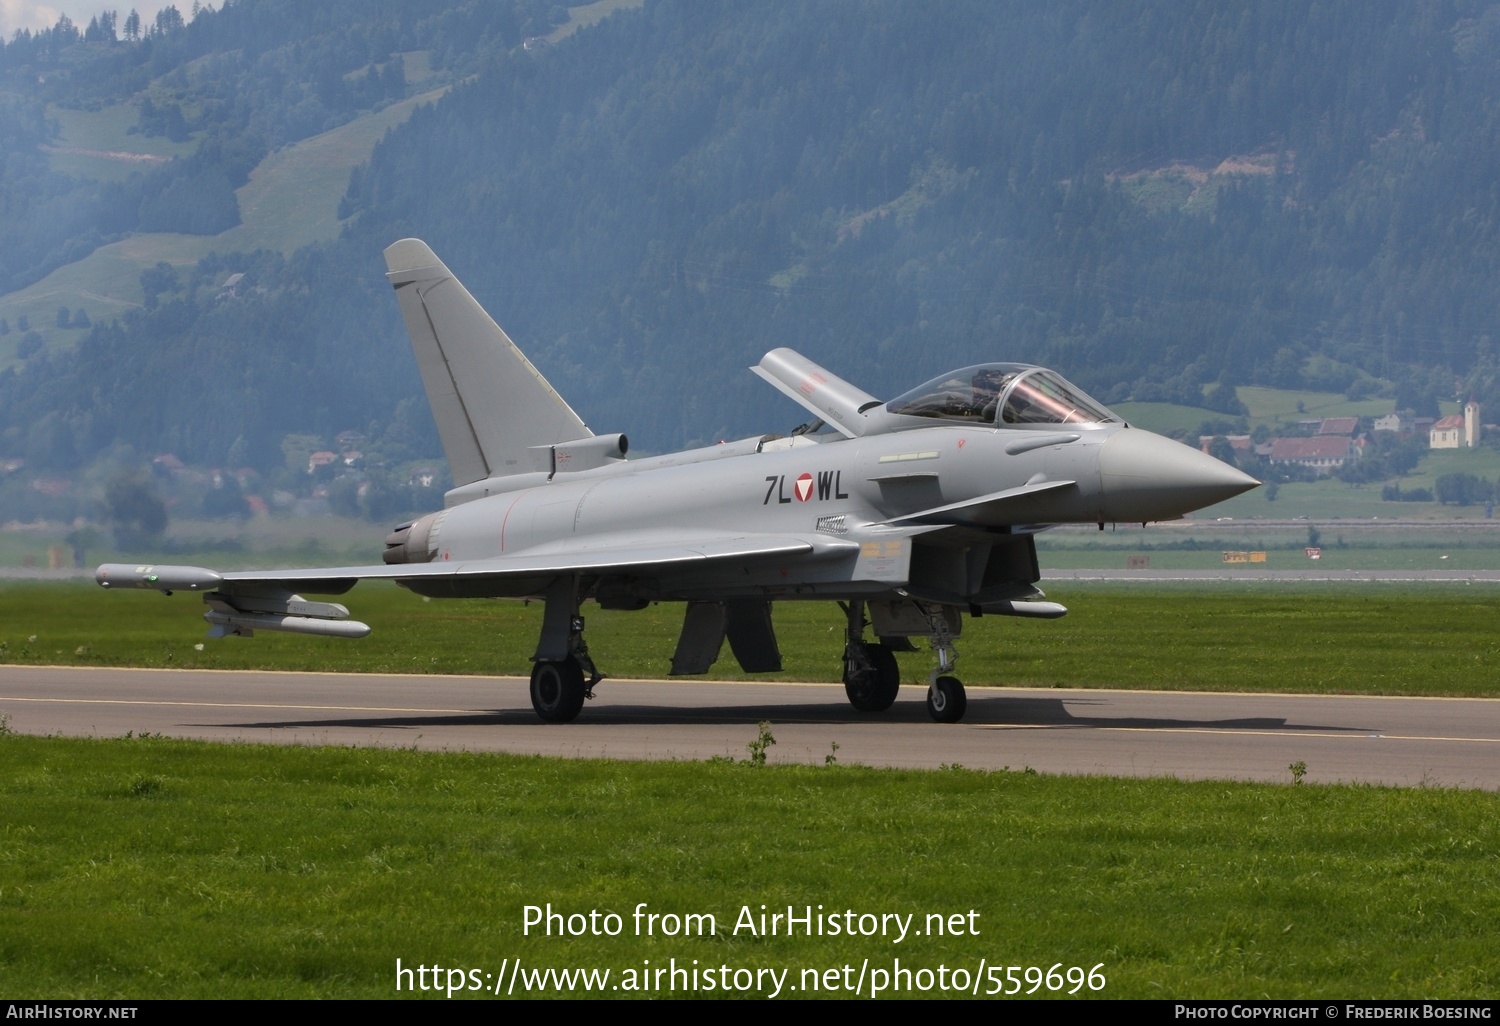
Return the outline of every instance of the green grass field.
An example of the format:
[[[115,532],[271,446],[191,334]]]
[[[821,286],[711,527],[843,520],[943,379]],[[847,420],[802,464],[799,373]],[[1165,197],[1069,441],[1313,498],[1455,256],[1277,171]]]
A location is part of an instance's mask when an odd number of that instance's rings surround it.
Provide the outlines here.
[[[1102,997],[1487,997],[1500,979],[1492,926],[1500,912],[1500,796],[1478,792],[1039,777],[1025,772],[917,772],[714,763],[631,764],[466,754],[214,745],[158,739],[68,740],[0,736],[0,773],[7,782],[0,817],[0,989],[13,995],[86,998],[393,997],[401,964],[479,972],[442,979],[492,991],[509,966],[611,970],[606,993],[650,965],[784,971],[782,996],[810,996],[811,974],[831,969],[928,970],[931,997],[939,965],[991,987],[985,965],[1098,970]],[[762,907],[903,915],[961,916],[961,936],[755,936],[735,924]],[[560,913],[617,913],[619,936],[548,937],[523,925],[528,904]],[[643,902],[648,913],[713,915],[711,935],[637,937],[632,912]]]
[[[965,622],[959,675],[971,686],[1135,687],[1174,690],[1491,696],[1500,693],[1500,682],[1490,670],[1500,657],[1500,586],[1369,584],[1351,586],[1232,583],[1215,586],[1056,583],[1047,592],[1072,610],[1058,622],[995,617]],[[525,675],[540,626],[541,605],[500,600],[426,600],[383,582],[364,582],[340,600],[375,630],[360,641],[265,633],[250,639],[207,640],[199,596],[134,592],[112,593],[83,582],[72,584],[10,584],[0,589],[0,662],[88,665]],[[585,606],[591,652],[607,675],[650,679],[665,674],[681,623],[682,605],[667,603],[636,612],[608,612]],[[840,672],[842,618],[835,605],[826,603],[777,603],[774,614],[785,671],[757,679],[836,681]],[[933,662],[924,645],[899,657],[905,681],[925,680]],[[709,679],[746,679],[726,649]]]
[[[1267,520],[1247,518],[1223,522],[1185,522],[1171,525],[1121,526],[1101,533],[1091,528],[1065,527],[1040,534],[1036,540],[1043,573],[1072,569],[1126,569],[1132,557],[1146,556],[1152,570],[1212,569],[1234,574],[1261,570],[1425,570],[1470,571],[1500,569],[1500,521],[1397,522],[1389,520]],[[1224,552],[1263,551],[1267,555],[1264,564],[1225,564]],[[1322,554],[1313,562],[1305,553],[1313,535]]]
[[[1249,577],[1261,569],[1305,571],[1380,570],[1488,571],[1500,569],[1500,551],[1492,548],[1400,548],[1365,550],[1324,547],[1319,561],[1311,561],[1301,550],[1270,549],[1252,538],[1246,545],[1228,541],[1207,551],[1157,551],[1138,553],[1149,558],[1149,570],[1212,570]],[[1106,551],[1063,548],[1047,548],[1038,552],[1045,572],[1057,575],[1069,570],[1126,569],[1131,550]],[[1230,551],[1267,551],[1264,564],[1225,563],[1220,549]]]

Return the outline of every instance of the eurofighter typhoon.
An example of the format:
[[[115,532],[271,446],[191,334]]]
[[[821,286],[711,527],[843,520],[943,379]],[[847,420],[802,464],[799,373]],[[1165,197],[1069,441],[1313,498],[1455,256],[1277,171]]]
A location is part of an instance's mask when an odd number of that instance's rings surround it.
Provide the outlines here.
[[[900,680],[895,653],[926,637],[935,654],[926,700],[933,720],[956,723],[966,711],[965,688],[953,674],[964,614],[1056,618],[1067,612],[1040,592],[1034,534],[1052,524],[1167,521],[1253,488],[1256,480],[1194,449],[1126,423],[1052,370],[1018,363],[986,363],[954,370],[884,402],[786,347],[768,352],[751,370],[810,413],[813,419],[785,436],[770,434],[668,455],[628,460],[625,434],[593,434],[425,243],[407,238],[384,253],[455,484],[443,508],[393,529],[381,565],[223,573],[200,567],[103,564],[95,577],[106,588],[203,591],[212,637],[276,630],[356,638],[370,632],[340,604],[305,600],[303,594],[340,595],[361,579],[389,579],[423,596],[536,598],[546,604],[530,677],[531,704],[544,722],[572,721],[603,676],[585,645],[582,603],[591,600],[606,610],[638,610],[657,602],[682,602],[685,613],[669,672],[702,675],[717,659],[725,639],[744,672],[781,669],[771,607],[777,601],[835,601],[846,614],[842,675],[850,703],[860,712],[883,712],[896,701]]]

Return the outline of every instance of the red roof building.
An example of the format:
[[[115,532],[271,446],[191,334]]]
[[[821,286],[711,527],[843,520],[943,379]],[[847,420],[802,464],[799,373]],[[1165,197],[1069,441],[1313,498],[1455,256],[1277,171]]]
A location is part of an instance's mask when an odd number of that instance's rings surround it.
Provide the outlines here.
[[[1346,437],[1353,436],[1358,430],[1358,417],[1332,417],[1323,419],[1318,431],[1319,436],[1341,436]]]
[[[1465,404],[1463,415],[1443,417],[1432,425],[1429,435],[1429,447],[1434,449],[1445,448],[1471,448],[1479,444],[1483,432],[1480,415],[1480,407],[1475,401],[1471,400]]]
[[[1269,457],[1272,463],[1296,464],[1311,467],[1321,476],[1331,474],[1345,463],[1359,459],[1359,448],[1351,438],[1332,435],[1321,435],[1309,438],[1292,437],[1274,439]]]

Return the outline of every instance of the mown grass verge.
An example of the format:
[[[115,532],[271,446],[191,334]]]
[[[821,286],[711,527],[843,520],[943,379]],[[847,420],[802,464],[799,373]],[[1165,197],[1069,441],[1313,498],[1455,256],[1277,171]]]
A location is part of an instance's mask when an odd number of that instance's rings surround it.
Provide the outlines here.
[[[1325,693],[1491,696],[1500,692],[1493,668],[1500,660],[1500,587],[1483,584],[1416,585],[1367,583],[1328,585],[1234,582],[1210,586],[1071,583],[1049,587],[1049,595],[1071,607],[1070,615],[1056,622],[990,617],[964,623],[959,673],[968,684]],[[0,662],[201,668],[525,675],[540,625],[541,603],[481,600],[423,600],[385,582],[367,582],[342,599],[374,632],[359,642],[262,633],[251,639],[207,640],[199,596],[107,592],[90,584],[11,584],[0,588]],[[607,675],[658,678],[666,673],[683,612],[680,604],[663,604],[636,612],[608,612],[585,606],[590,649]],[[841,670],[842,616],[832,603],[777,603],[774,616],[786,672],[755,678],[836,681]],[[905,680],[925,680],[933,660],[924,650],[899,656]],[[726,647],[710,679],[745,679]]]
[[[905,771],[712,763],[614,763],[471,754],[207,744],[156,738],[85,740],[0,735],[0,991],[26,997],[396,997],[396,962],[495,973],[518,957],[527,969],[551,966],[627,970],[668,964],[788,969],[794,986],[805,968],[909,967],[1102,965],[1106,997],[1476,997],[1494,993],[1500,974],[1493,924],[1500,918],[1500,796],[1480,792],[1043,777],[1023,772]],[[733,929],[744,905],[758,916],[762,905],[882,914],[976,913],[977,934],[940,937],[755,936]],[[551,904],[555,912],[619,914],[620,936],[523,936],[524,906]],[[713,914],[717,931],[706,937],[635,936],[632,912],[643,901],[651,912]]]

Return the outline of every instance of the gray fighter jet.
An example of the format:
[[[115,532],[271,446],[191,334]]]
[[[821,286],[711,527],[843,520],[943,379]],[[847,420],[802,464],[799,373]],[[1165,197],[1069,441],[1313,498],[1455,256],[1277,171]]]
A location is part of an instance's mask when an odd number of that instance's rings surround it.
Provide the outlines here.
[[[545,722],[572,721],[602,677],[585,645],[582,602],[626,611],[669,600],[686,605],[670,673],[703,674],[716,661],[725,639],[746,673],[781,669],[771,607],[775,601],[837,601],[846,615],[842,673],[849,701],[861,712],[885,711],[898,695],[896,652],[925,636],[936,654],[926,699],[934,720],[954,723],[965,713],[965,688],[952,674],[963,614],[1056,618],[1067,612],[1040,592],[1034,533],[1055,524],[1170,520],[1255,487],[1256,480],[1201,452],[1128,424],[1051,370],[1019,363],[987,363],[951,371],[884,403],[788,348],[774,349],[751,369],[815,418],[785,436],[770,434],[668,455],[627,461],[624,434],[594,435],[424,242],[407,238],[384,253],[455,483],[442,510],[398,526],[386,539],[382,565],[222,573],[198,567],[106,564],[95,575],[103,587],[202,591],[213,637],[276,630],[354,638],[370,632],[340,604],[303,599],[302,594],[341,595],[362,579],[389,579],[423,596],[540,598],[546,603],[529,685],[533,707]]]

